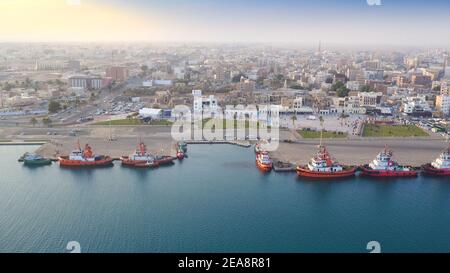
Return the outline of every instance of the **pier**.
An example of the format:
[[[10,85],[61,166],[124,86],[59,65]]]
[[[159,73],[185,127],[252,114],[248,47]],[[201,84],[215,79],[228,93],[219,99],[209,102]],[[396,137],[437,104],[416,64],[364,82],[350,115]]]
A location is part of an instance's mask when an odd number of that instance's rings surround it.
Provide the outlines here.
[[[204,140],[191,140],[187,141],[184,141],[188,144],[229,144],[238,146],[248,148],[252,146],[249,141],[225,141],[227,140],[220,141],[216,140],[212,141]]]

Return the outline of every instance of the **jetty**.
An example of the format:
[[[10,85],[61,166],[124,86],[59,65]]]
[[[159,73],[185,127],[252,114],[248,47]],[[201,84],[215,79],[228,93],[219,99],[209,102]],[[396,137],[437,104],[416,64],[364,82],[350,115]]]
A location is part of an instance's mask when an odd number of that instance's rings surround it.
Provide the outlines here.
[[[190,144],[229,144],[238,146],[248,148],[252,146],[250,142],[248,141],[236,141],[218,140],[209,141],[207,140],[187,140],[189,141],[185,141],[185,143]]]

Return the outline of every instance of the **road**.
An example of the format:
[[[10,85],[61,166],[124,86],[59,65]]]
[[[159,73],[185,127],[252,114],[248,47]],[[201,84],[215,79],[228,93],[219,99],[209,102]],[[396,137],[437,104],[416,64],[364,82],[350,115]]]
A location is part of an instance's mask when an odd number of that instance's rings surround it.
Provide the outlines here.
[[[115,98],[124,94],[127,89],[139,87],[142,83],[142,78],[137,76],[133,76],[123,83],[114,87],[111,91],[105,88],[101,90],[99,97],[93,102],[86,105],[75,108],[71,108],[49,116],[53,125],[60,126],[78,124],[80,118],[94,115],[97,110],[106,108],[109,106],[109,102]],[[0,126],[5,127],[16,127],[30,124],[30,120],[33,116],[18,116],[14,117],[9,117],[3,120],[0,120]],[[34,116],[37,120],[44,116]]]

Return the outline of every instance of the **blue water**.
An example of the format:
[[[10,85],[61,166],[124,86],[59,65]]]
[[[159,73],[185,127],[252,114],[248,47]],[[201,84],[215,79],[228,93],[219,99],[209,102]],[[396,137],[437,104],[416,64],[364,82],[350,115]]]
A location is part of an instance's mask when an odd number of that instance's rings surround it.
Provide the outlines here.
[[[79,241],[82,252],[367,252],[366,243],[373,240],[379,241],[383,252],[450,252],[450,179],[425,178],[374,180],[359,177],[336,182],[316,182],[298,179],[295,174],[261,173],[254,166],[253,150],[227,145],[191,145],[188,152],[189,158],[173,166],[151,170],[138,170],[123,168],[117,162],[113,168],[77,170],[60,169],[58,164],[36,168],[27,168],[16,161],[19,155],[36,148],[28,146],[0,146],[0,252],[66,252],[67,241]]]

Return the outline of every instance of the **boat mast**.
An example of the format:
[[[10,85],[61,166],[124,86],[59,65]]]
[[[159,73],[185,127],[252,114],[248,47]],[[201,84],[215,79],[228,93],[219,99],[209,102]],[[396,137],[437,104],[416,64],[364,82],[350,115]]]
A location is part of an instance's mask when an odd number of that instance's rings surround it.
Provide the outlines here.
[[[322,116],[319,117],[319,118],[321,126],[320,137],[320,142],[319,147],[322,147],[322,143],[323,131],[323,125],[324,121]]]

